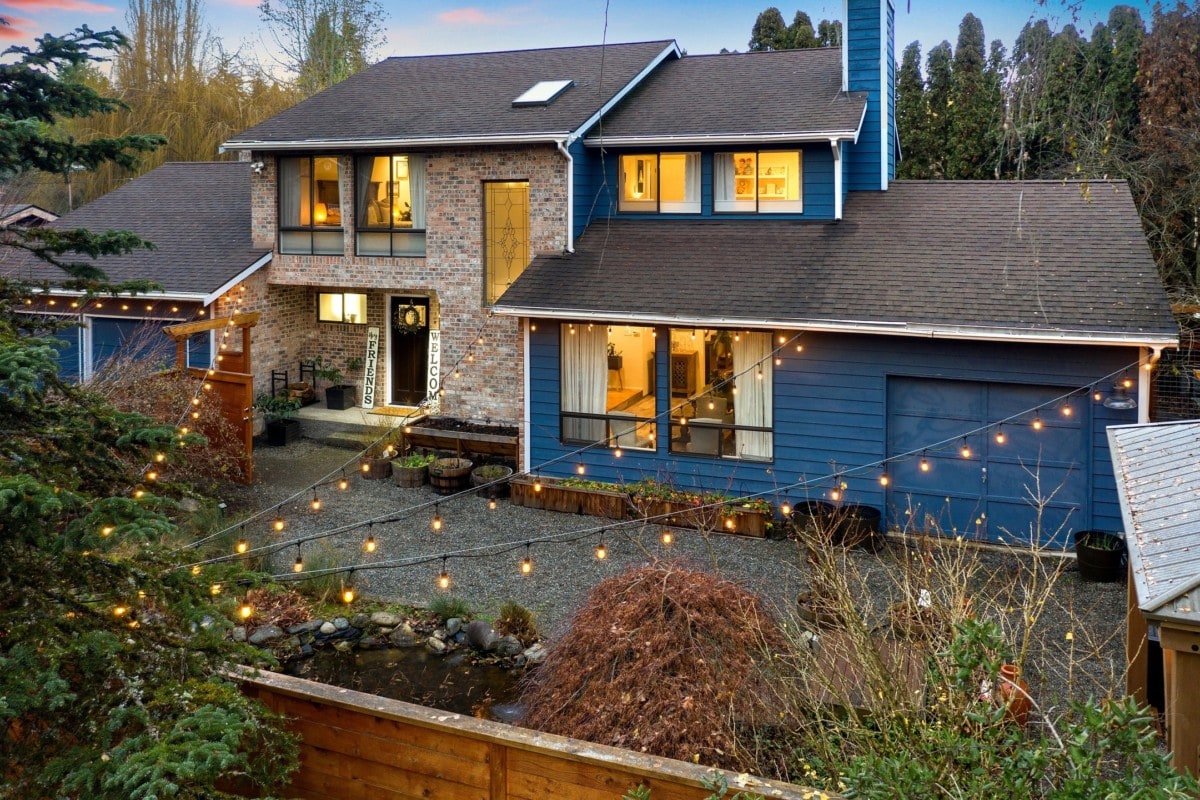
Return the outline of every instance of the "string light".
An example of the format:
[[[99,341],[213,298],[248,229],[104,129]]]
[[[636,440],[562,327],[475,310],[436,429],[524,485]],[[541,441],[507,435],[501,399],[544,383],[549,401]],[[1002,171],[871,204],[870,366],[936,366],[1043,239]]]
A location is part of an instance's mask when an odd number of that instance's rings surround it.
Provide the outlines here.
[[[726,516],[723,523],[725,528],[731,531],[736,528],[736,518],[733,516]]]
[[[165,453],[161,452],[157,452],[154,457],[155,462],[160,463],[164,463],[167,457]]]
[[[527,541],[526,546],[526,552],[525,556],[520,563],[520,570],[523,575],[528,575],[532,573],[533,569],[533,562],[530,553],[530,545]]]
[[[277,532],[282,532],[286,528],[287,524],[285,519],[281,516],[277,515],[272,524],[273,529]]]
[[[438,578],[438,587],[442,590],[449,590],[451,583],[451,579],[447,569],[447,558],[443,555],[443,563],[442,570]]]
[[[102,536],[106,537],[110,535],[115,531],[115,526],[107,525],[102,527],[100,532]]]
[[[931,468],[928,460],[923,450],[922,456],[919,467],[922,472],[929,472]]]
[[[534,492],[542,492],[542,484],[540,478],[540,473],[535,475],[533,487]]]
[[[971,456],[971,450],[968,441],[964,436],[960,450],[961,457],[968,460]]]
[[[780,507],[780,512],[782,516],[787,517],[792,514],[792,507],[789,501],[785,498]]]
[[[1121,386],[1127,390],[1133,388],[1134,384],[1134,381],[1126,375],[1121,379]]]
[[[314,494],[310,504],[311,509],[315,512],[317,512],[321,510],[322,505],[321,501],[317,495],[314,490]]]
[[[579,462],[576,466],[576,473],[579,475],[584,475],[586,471],[585,463]]]
[[[377,548],[377,543],[373,533],[373,529],[374,523],[370,523],[368,527],[368,534],[363,544],[364,551],[368,553],[374,553]]]
[[[880,475],[879,480],[880,485],[887,487],[890,483],[890,476],[885,472]]]
[[[835,484],[828,494],[831,501],[836,502],[840,501],[842,498],[841,480],[835,479]]]
[[[222,591],[222,583],[217,582],[210,585],[210,594],[214,596],[220,595]]]
[[[1103,395],[1101,391],[1093,384],[1092,391],[1092,400],[1098,403],[1102,401]]]
[[[494,494],[489,494],[487,506],[489,510],[495,510],[498,504],[497,499]]]
[[[1001,423],[998,427],[994,438],[997,444],[1004,444],[1006,441],[1006,435],[1003,429],[1003,424]]]
[[[299,543],[297,546],[297,556],[293,564],[292,569],[294,573],[301,573],[304,569],[304,563],[302,554]]]
[[[353,578],[354,570],[351,569],[346,582],[343,586],[341,596],[344,604],[349,605],[354,602],[356,595],[353,583]]]
[[[202,570],[201,566],[197,564],[192,566],[191,571],[194,576],[200,574]]]
[[[595,559],[602,561],[606,559],[608,554],[603,538],[604,531],[602,530],[599,535],[598,539],[598,543],[595,549]]]
[[[247,601],[242,603],[239,612],[241,618],[245,620],[250,618],[252,616],[253,612],[252,606]]]
[[[235,552],[238,554],[245,554],[249,549],[249,544],[244,535],[244,527],[243,530],[243,535],[237,542],[235,546]]]
[[[343,471],[342,475],[339,480],[337,484],[337,488],[341,491],[346,491],[350,488],[350,484],[348,479]]]
[[[1035,431],[1043,429],[1043,423],[1040,417],[1040,413],[1035,416],[1031,424],[1031,426]]]
[[[1064,402],[1061,408],[1061,414],[1065,417],[1069,417],[1073,415],[1073,410],[1071,406],[1068,402]]]
[[[440,532],[443,527],[443,521],[440,515],[439,509],[439,505],[435,503],[434,515],[431,521],[431,527],[434,532]]]
[[[122,617],[126,614],[128,610],[126,606],[118,605],[113,608],[113,612],[114,616],[118,617]]]
[[[622,449],[619,445],[614,448],[614,458],[620,458],[624,455]]]
[[[803,348],[804,349],[802,344],[797,344],[796,347],[796,352],[801,353],[799,352],[803,352]]]
[[[674,539],[673,534],[669,529],[663,529],[661,536],[661,540],[663,544],[668,546],[672,544]]]

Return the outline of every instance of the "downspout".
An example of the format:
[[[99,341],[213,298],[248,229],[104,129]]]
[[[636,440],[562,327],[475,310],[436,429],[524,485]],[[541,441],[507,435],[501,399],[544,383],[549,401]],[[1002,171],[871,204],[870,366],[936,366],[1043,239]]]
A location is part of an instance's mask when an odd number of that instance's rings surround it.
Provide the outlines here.
[[[566,235],[564,253],[573,254],[573,201],[574,186],[573,175],[573,158],[567,147],[566,139],[556,140],[557,147],[566,160],[566,196],[567,200],[566,215]]]
[[[1149,422],[1150,400],[1150,385],[1154,367],[1162,356],[1162,345],[1142,348],[1140,376],[1138,383],[1138,423],[1144,424]]]
[[[834,139],[830,140],[833,158],[834,190],[834,220],[839,222],[842,218],[843,194],[842,187],[843,181],[842,158],[841,141]]]

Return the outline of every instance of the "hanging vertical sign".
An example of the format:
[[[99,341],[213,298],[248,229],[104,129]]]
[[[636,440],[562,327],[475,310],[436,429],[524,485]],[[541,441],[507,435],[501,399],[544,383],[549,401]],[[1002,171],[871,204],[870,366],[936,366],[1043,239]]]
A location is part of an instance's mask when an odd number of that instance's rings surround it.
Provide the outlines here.
[[[429,408],[432,413],[439,413],[440,406],[440,330],[431,327],[428,332],[427,396]]]
[[[367,332],[367,340],[364,367],[364,382],[362,396],[362,408],[371,410],[374,406],[374,399],[378,366],[380,331],[379,327],[368,327]]]

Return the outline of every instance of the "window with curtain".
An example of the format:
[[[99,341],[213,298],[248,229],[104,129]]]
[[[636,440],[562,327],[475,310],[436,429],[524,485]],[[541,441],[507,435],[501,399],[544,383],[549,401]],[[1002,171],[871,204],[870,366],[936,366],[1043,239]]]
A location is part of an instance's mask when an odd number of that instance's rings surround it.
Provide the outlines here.
[[[604,443],[611,448],[632,449],[655,449],[655,333],[654,328],[581,322],[561,324],[561,429],[563,442],[572,443]]]
[[[341,255],[343,251],[341,184],[340,166],[337,157],[282,157],[279,162],[279,238],[280,252],[291,254],[316,254]]]
[[[771,333],[713,329],[671,329],[670,336],[669,383],[672,395],[669,451],[707,457],[769,460],[773,458],[773,368],[772,337]]]
[[[391,256],[425,256],[425,161],[422,155],[360,155],[356,160],[356,240],[358,255]]]
[[[625,212],[670,213],[699,213],[701,209],[700,200],[700,154],[695,151],[681,153],[635,154],[622,155],[619,161],[620,195],[619,210]]]
[[[799,213],[803,211],[802,184],[802,155],[800,151],[748,151],[715,154],[713,170],[714,211],[732,213]]]

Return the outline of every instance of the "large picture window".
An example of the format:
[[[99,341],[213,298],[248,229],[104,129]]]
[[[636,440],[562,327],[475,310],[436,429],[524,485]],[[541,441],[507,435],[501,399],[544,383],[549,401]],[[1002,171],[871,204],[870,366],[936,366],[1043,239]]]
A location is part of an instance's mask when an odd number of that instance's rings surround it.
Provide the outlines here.
[[[291,254],[318,254],[341,255],[343,251],[342,214],[340,170],[337,157],[285,157],[280,159],[279,194],[279,208],[280,252]]]
[[[388,256],[425,256],[425,159],[418,155],[377,155],[359,157],[356,162],[356,202],[357,252],[361,255]]]
[[[627,449],[655,449],[655,337],[653,328],[582,323],[568,323],[561,326],[561,439],[569,443],[606,443],[609,447]]]
[[[318,296],[318,321],[353,324],[367,324],[367,295],[358,293],[339,293],[320,292]]]
[[[619,210],[625,212],[671,213],[699,213],[701,209],[700,200],[700,153],[623,154],[620,159],[620,195]]]
[[[772,337],[770,333],[726,330],[672,329],[670,335],[669,385],[672,397],[670,451],[710,457],[770,460],[773,456],[773,380]]]
[[[803,211],[802,194],[801,151],[749,151],[747,152],[719,153],[714,156],[714,212],[765,213],[798,213]]]

